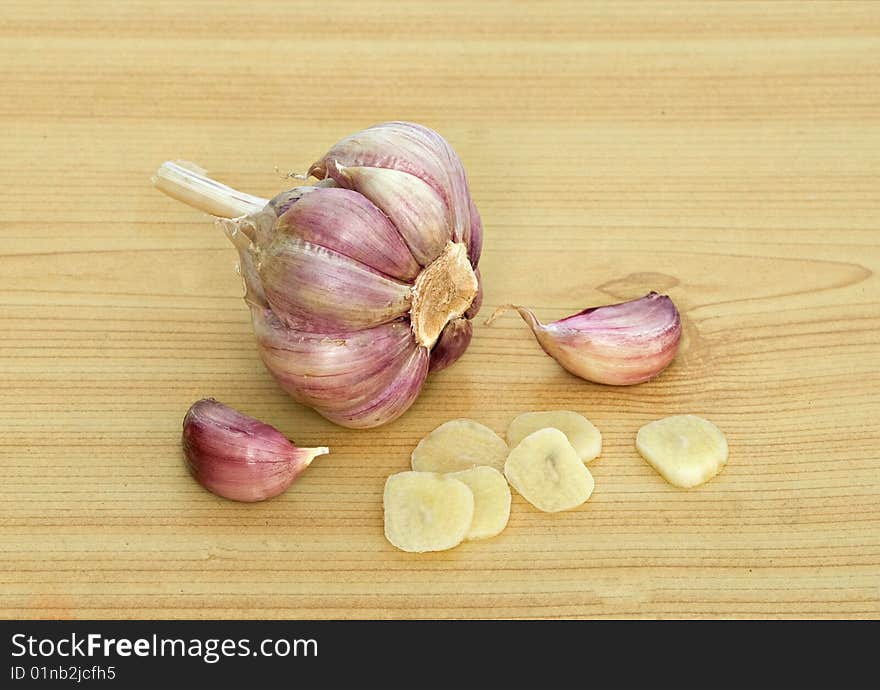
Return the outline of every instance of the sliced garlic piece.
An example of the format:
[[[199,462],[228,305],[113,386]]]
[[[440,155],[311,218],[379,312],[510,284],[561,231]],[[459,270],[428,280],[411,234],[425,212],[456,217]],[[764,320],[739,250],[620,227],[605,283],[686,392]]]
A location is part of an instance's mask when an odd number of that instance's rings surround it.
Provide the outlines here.
[[[384,490],[384,526],[386,539],[398,549],[409,552],[439,551],[453,548],[463,541],[471,526],[474,514],[474,496],[468,485],[457,479],[433,473],[405,471],[388,477]]]
[[[511,485],[530,503],[543,512],[557,512],[575,508],[590,498],[594,488],[594,479],[563,432],[554,428],[543,428],[524,438],[510,453],[505,464],[504,473]]]
[[[725,436],[715,425],[707,420],[695,415],[675,415],[651,422],[637,432],[636,447],[641,456],[669,483],[680,488],[691,488],[706,482],[717,474],[727,462],[728,446]]]
[[[508,447],[504,440],[488,427],[469,419],[456,419],[445,423],[435,429],[422,439],[413,451],[411,458],[412,469],[418,471],[448,473],[468,469],[475,466],[490,466],[502,470],[508,453]]]
[[[513,420],[507,429],[507,442],[512,447],[518,445],[525,437],[542,428],[556,428],[563,432],[577,452],[582,462],[589,462],[600,455],[602,446],[602,437],[600,432],[591,422],[577,412],[557,410],[559,411],[528,412],[520,415]]]
[[[482,466],[446,475],[465,483],[474,494],[474,514],[472,523],[465,538],[469,540],[489,538],[498,535],[506,526],[510,516],[511,493],[507,482],[503,475],[492,467]]]

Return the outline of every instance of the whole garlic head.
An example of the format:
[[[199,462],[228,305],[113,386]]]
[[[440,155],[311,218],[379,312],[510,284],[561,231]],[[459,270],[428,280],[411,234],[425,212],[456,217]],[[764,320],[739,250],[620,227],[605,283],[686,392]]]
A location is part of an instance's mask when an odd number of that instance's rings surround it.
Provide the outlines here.
[[[269,200],[244,194],[209,179],[195,166],[169,162],[161,167],[153,181],[161,191],[216,216],[237,249],[261,359],[281,386],[298,400],[341,426],[368,429],[391,421],[406,411],[418,396],[429,372],[451,365],[465,352],[472,335],[471,318],[476,315],[482,298],[478,267],[482,243],[482,227],[460,159],[442,136],[423,126],[405,122],[390,122],[368,128],[338,142],[308,170],[319,182],[288,190]]]

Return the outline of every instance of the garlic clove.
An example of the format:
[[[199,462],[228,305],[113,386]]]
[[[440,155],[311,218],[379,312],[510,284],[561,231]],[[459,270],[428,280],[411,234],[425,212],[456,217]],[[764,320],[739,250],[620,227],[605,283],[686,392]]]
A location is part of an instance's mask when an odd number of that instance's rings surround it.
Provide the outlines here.
[[[678,350],[682,330],[679,312],[669,297],[652,292],[642,298],[623,303],[591,308],[549,324],[542,324],[530,309],[513,305],[500,306],[486,323],[490,323],[502,313],[511,309],[516,310],[532,330],[542,348],[564,368],[575,375],[593,382],[614,385],[631,385],[646,381],[656,376],[672,362]]]
[[[420,178],[426,182],[445,198],[444,187],[451,174],[443,149],[444,145],[431,137],[432,131],[420,125],[398,121],[377,124],[345,137],[332,146],[323,157],[312,165],[308,172],[319,179],[330,177],[340,184],[339,167],[362,166],[400,170]]]
[[[355,428],[372,428],[393,421],[403,414],[418,398],[429,371],[429,353],[424,347],[417,347],[410,354],[407,360],[395,371],[382,392],[373,399],[355,407],[350,405],[344,413],[329,413],[324,416],[340,425]]]
[[[266,248],[258,253],[257,265],[262,286],[269,304],[277,315],[291,327],[304,330],[347,330],[369,327],[392,321],[408,313],[411,301],[411,286],[394,280],[357,261],[339,253],[287,235],[279,234]]]
[[[445,327],[430,354],[430,365],[429,372],[433,373],[443,370],[459,359],[469,346],[472,336],[472,322],[468,319],[460,318],[449,322]]]
[[[470,210],[470,235],[468,239],[468,252],[471,263],[476,268],[479,262],[481,256],[482,244],[482,222],[477,208],[472,199],[469,204]]]
[[[417,397],[427,376],[429,356],[427,350],[415,344],[408,321],[402,320],[367,329],[345,333],[311,333],[289,329],[268,309],[253,308],[252,319],[260,356],[268,369],[282,387],[298,401],[313,407],[327,419],[347,427],[366,428],[391,421],[401,414]]]
[[[395,121],[376,125],[346,137],[338,142],[318,161],[311,166],[309,173],[321,179],[330,176],[343,186],[339,167],[361,166],[393,169],[408,173],[423,180],[439,194],[448,208],[453,241],[463,242],[470,247],[472,243],[470,197],[467,179],[462,163],[449,143],[435,131],[414,123]]]
[[[290,443],[277,429],[211,399],[205,399],[195,402],[186,414],[183,425],[182,443],[188,467],[194,478],[204,487],[217,495],[237,501],[250,502],[260,501],[276,496],[285,491],[316,457],[330,452],[327,447],[299,448]]]
[[[290,329],[269,309],[252,309],[252,319],[255,333],[262,348],[269,356],[278,356],[278,363],[270,369],[286,376],[301,377],[303,385],[312,379],[345,376],[369,377],[373,371],[385,369],[399,362],[399,357],[408,357],[410,352],[416,349],[408,322],[404,319],[370,328],[348,332],[309,332]]]
[[[436,259],[452,237],[446,205],[438,193],[420,178],[405,172],[382,168],[353,166],[341,168],[343,183],[368,199],[384,212],[397,229],[418,263],[425,267]]]
[[[352,190],[335,188],[323,189],[313,188],[313,192],[303,195],[288,204],[279,217],[276,232],[283,233],[342,254],[395,279],[412,283],[421,269],[400,234],[384,212],[364,196]],[[284,202],[275,209],[285,208]]]

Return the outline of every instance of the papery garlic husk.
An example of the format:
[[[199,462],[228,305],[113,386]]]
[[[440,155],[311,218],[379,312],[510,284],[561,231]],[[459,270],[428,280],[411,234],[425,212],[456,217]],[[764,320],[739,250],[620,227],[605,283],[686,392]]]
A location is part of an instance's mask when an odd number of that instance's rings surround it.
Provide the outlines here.
[[[459,359],[471,341],[473,319],[483,299],[478,264],[482,246],[482,227],[460,159],[441,135],[415,123],[393,122],[380,124],[339,141],[308,170],[319,181],[280,193],[270,200],[241,193],[206,177],[203,170],[189,163],[167,162],[158,170],[153,184],[169,195],[214,215],[240,253],[240,265],[261,357],[282,388],[335,423],[354,428],[375,427],[397,418],[416,400],[430,371],[439,371]]]
[[[670,298],[651,291],[644,297],[632,301],[586,309],[576,314],[548,324],[541,323],[530,309],[514,305],[502,305],[487,322],[489,323],[507,310],[516,310],[532,330],[541,347],[564,368],[575,375],[592,382],[613,385],[633,385],[652,379],[671,363],[678,350],[682,329],[678,311]]]
[[[317,456],[329,453],[328,447],[298,448],[275,428],[239,412],[212,399],[203,399],[194,403],[186,414],[183,425],[182,443],[188,467],[192,475],[202,486],[221,497],[244,502],[258,502],[278,495],[286,490]]]

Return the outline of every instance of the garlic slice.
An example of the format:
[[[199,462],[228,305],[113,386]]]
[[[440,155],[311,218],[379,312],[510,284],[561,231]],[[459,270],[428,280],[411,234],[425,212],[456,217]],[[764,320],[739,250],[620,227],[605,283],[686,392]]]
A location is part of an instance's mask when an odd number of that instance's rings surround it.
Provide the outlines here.
[[[473,521],[465,538],[468,540],[483,539],[495,536],[505,529],[509,519],[511,500],[510,488],[504,476],[494,468],[486,466],[480,466],[446,475],[465,483],[473,493],[475,503]]]
[[[697,415],[672,415],[652,422],[640,428],[636,438],[636,446],[639,453],[666,481],[679,488],[691,488],[706,482],[719,473],[728,460],[728,445],[724,434],[711,422]]]
[[[455,547],[463,541],[469,531],[474,515],[474,495],[467,485],[455,478],[434,473],[408,471],[388,476],[383,493],[384,515],[384,528],[386,539],[398,549],[409,552],[441,551]]]
[[[584,463],[589,462],[600,455],[602,447],[602,437],[600,431],[587,419],[578,413],[571,411],[556,410],[556,411],[528,412],[520,415],[511,422],[507,431],[507,440],[510,447],[515,447],[527,436],[540,429],[547,428],[556,428],[563,432]]]
[[[469,469],[475,466],[489,466],[499,470],[503,468],[508,452],[508,447],[504,440],[488,427],[469,419],[456,419],[447,422],[436,428],[421,440],[413,451],[411,457],[412,470],[446,473]]]
[[[554,428],[546,428],[537,431],[523,439],[510,453],[505,464],[504,473],[511,485],[532,505],[545,512],[557,512],[572,509],[579,506],[588,500],[594,490],[594,479],[562,431]]]

